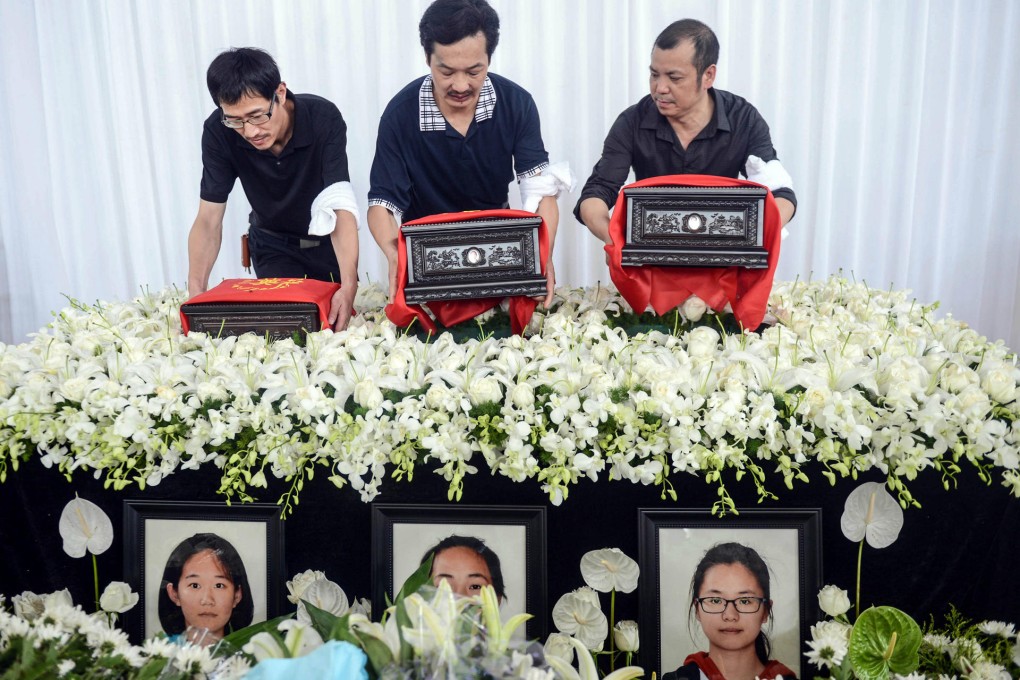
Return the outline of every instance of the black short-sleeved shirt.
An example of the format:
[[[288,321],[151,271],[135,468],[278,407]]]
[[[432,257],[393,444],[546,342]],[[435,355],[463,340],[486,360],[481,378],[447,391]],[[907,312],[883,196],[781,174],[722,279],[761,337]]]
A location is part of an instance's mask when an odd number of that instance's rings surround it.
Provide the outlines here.
[[[369,205],[382,205],[402,215],[403,222],[434,214],[467,210],[499,209],[507,205],[509,184],[515,176],[519,179],[539,173],[548,163],[548,155],[543,145],[537,108],[530,94],[514,83],[490,72],[487,76],[496,100],[490,103],[484,86],[475,115],[465,137],[444,121],[429,93],[421,89],[428,76],[415,80],[401,90],[388,104],[380,120],[376,149],[370,179]]]
[[[294,126],[292,136],[279,157],[266,150],[256,149],[237,132],[222,125],[220,109],[215,111],[205,120],[202,139],[203,172],[200,193],[202,200],[224,204],[238,177],[253,210],[253,224],[267,230],[301,236],[307,235],[310,221],[311,204],[316,196],[328,185],[350,179],[346,151],[346,125],[337,107],[329,101],[316,95],[288,93],[287,98],[294,103]]]
[[[754,154],[766,162],[777,158],[767,124],[756,109],[744,99],[726,91],[710,88],[709,93],[715,104],[714,116],[706,127],[684,149],[667,119],[659,113],[651,95],[646,96],[619,115],[605,141],[602,155],[584,186],[574,212],[580,222],[580,203],[588,198],[598,197],[612,209],[632,167],[637,180],[664,175],[699,174],[736,178],[744,173],[748,157]],[[796,198],[792,189],[782,188],[773,192],[774,196],[784,198],[796,205]]]

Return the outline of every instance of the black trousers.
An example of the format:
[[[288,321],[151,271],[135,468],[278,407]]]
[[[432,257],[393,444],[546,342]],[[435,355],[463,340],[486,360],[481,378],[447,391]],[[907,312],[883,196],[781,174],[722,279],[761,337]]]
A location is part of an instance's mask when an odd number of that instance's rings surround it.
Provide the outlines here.
[[[301,237],[278,233],[252,226],[249,229],[249,249],[256,276],[260,278],[307,278],[340,283],[339,265],[329,236],[323,237]]]

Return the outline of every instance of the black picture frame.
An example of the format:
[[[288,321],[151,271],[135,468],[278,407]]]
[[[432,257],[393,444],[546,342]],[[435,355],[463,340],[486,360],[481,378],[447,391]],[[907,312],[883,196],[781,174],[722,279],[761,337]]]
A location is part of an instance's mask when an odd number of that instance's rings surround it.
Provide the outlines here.
[[[216,533],[233,544],[245,565],[250,588],[254,611],[253,624],[283,614],[283,584],[285,580],[285,548],[281,507],[273,504],[238,504],[231,506],[215,502],[179,501],[162,500],[154,501],[128,499],[123,502],[124,579],[139,596],[138,604],[123,615],[122,626],[134,640],[143,640],[161,631],[157,609],[158,595],[167,558],[181,541],[197,533]]]
[[[501,607],[504,618],[524,612],[534,615],[524,626],[527,639],[545,639],[547,629],[546,540],[546,508],[539,506],[507,506],[388,504],[374,504],[372,508],[372,578],[373,612],[381,612],[395,591],[418,566],[423,555],[439,541],[453,534],[479,537],[499,556],[506,588],[506,597]]]
[[[669,510],[640,508],[638,512],[639,556],[641,575],[639,624],[641,639],[641,656],[646,668],[663,672],[676,670],[690,652],[708,649],[701,629],[689,630],[690,585],[695,567],[709,547],[719,543],[735,541],[756,549],[770,568],[774,619],[770,636],[774,657],[802,676],[804,644],[810,637],[810,626],[818,620],[817,592],[821,585],[821,508],[744,510],[719,518],[707,510]],[[796,570],[796,579],[789,578],[790,572]]]

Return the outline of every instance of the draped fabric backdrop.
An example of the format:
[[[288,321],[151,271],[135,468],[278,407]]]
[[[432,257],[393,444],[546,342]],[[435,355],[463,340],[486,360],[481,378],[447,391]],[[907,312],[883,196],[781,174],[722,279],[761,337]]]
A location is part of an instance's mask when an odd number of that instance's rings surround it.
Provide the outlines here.
[[[1020,348],[1020,228],[1020,194],[1015,176],[1020,134],[1015,118],[1020,98],[1020,3],[1004,0],[830,1],[494,0],[503,28],[491,69],[523,85],[536,99],[551,161],[568,160],[580,182],[574,193],[560,199],[561,223],[555,259],[560,284],[586,285],[609,279],[599,244],[569,214],[615,116],[646,93],[649,52],[656,34],[675,18],[696,17],[714,28],[722,44],[716,85],[748,98],[770,123],[774,144],[795,181],[800,207],[782,251],[779,278],[818,277],[840,270],[877,287],[912,288],[920,302],[936,301],[984,334]],[[86,301],[128,298],[138,291],[187,281],[187,235],[198,205],[201,123],[213,108],[203,78],[213,56],[229,46],[260,46],[274,55],[291,90],[321,94],[337,103],[347,121],[351,177],[363,210],[379,115],[392,95],[426,69],[416,30],[425,0],[377,0],[182,2],[4,0],[0,5],[0,72],[4,95],[0,109],[0,342],[22,342],[71,297]],[[222,250],[211,280],[241,276],[238,240],[246,226],[247,202],[238,186],[228,202]],[[365,225],[361,226],[361,281],[384,279],[385,262]]]

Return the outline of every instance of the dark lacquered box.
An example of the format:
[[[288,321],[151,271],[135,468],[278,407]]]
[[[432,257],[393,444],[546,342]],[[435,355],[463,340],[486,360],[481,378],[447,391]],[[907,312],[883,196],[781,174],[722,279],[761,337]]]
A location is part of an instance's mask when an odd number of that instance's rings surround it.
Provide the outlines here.
[[[624,189],[627,216],[625,244],[622,249],[623,265],[693,266],[767,268],[768,253],[763,244],[764,232],[764,205],[768,190],[757,187],[712,187],[664,186]]]
[[[540,217],[501,218],[405,225],[401,228],[407,252],[407,283],[404,290],[406,302],[413,304],[427,302],[513,296],[538,296],[546,293],[546,280],[541,270],[539,231],[542,221]]]
[[[331,297],[340,286],[333,283],[307,279],[266,278],[262,279],[228,279],[206,292],[195,296],[182,305],[180,309],[183,330],[201,332],[217,337],[239,335],[250,332],[273,339],[292,338],[302,341],[306,333],[322,331],[324,315],[328,312]]]
[[[184,314],[188,315],[191,331],[202,332],[216,337],[235,336],[250,332],[273,339],[293,338],[300,339],[307,333],[321,330],[318,306],[310,303],[232,303],[208,304],[184,305],[180,308]]]

